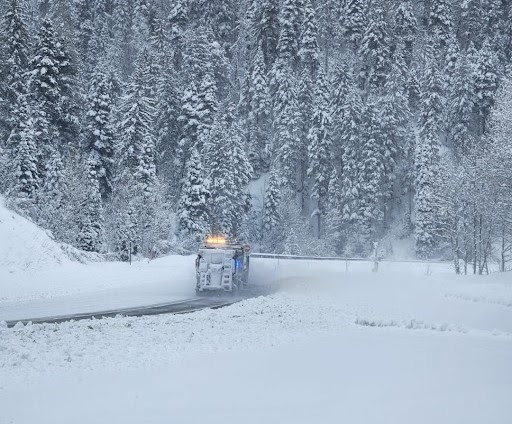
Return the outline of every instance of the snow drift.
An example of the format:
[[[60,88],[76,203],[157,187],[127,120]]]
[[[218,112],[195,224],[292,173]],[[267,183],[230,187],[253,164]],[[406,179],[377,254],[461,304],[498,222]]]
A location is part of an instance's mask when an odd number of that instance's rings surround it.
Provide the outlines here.
[[[70,260],[61,246],[61,245],[51,238],[49,234],[32,222],[6,207],[4,197],[0,196],[0,271],[5,271],[12,272],[20,270],[39,269],[59,265]]]

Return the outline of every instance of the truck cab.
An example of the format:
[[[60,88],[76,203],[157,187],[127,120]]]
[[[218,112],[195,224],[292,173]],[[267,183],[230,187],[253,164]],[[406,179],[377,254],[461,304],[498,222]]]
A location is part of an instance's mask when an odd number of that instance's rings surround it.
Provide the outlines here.
[[[244,289],[248,282],[249,264],[249,249],[247,245],[233,244],[229,244],[225,242],[209,243],[207,242],[204,247],[199,250],[196,260],[196,293],[200,294],[209,293],[221,293],[225,292],[232,293],[237,292]]]

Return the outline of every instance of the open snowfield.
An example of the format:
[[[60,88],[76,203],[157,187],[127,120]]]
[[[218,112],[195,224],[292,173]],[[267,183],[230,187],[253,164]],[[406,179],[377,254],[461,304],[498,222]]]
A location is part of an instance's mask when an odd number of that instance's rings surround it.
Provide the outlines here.
[[[280,289],[271,296],[255,298],[218,310],[205,310],[191,314],[97,320],[0,329],[0,423],[199,423],[305,423],[328,422],[373,423],[511,423],[512,417],[512,279],[510,274],[485,277],[455,277],[447,265],[403,264],[381,264],[378,274],[372,274],[370,263],[325,262],[253,259],[250,278],[257,282],[274,281]],[[176,258],[164,258],[155,265],[163,275]]]

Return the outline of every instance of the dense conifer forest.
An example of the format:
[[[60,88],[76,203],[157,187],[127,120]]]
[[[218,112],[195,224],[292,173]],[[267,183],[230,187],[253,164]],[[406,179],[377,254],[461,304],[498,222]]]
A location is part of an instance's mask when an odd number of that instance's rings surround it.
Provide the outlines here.
[[[129,245],[141,256],[192,251],[206,233],[219,232],[250,243],[261,251],[293,254],[369,256],[377,245],[379,254],[391,256],[395,246],[406,245],[416,257],[453,259],[458,272],[486,273],[488,262],[497,261],[503,270],[512,253],[512,0],[2,0],[0,8],[0,189],[11,206],[63,241],[81,249],[126,259]]]

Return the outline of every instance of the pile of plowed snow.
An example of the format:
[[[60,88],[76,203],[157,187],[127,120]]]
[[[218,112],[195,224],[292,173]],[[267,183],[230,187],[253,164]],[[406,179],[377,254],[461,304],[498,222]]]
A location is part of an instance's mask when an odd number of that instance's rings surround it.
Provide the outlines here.
[[[47,233],[32,222],[6,207],[4,198],[0,195],[0,271],[4,271],[13,272],[22,270],[37,269],[54,266],[68,261],[69,260],[61,247],[61,245],[52,239]]]

